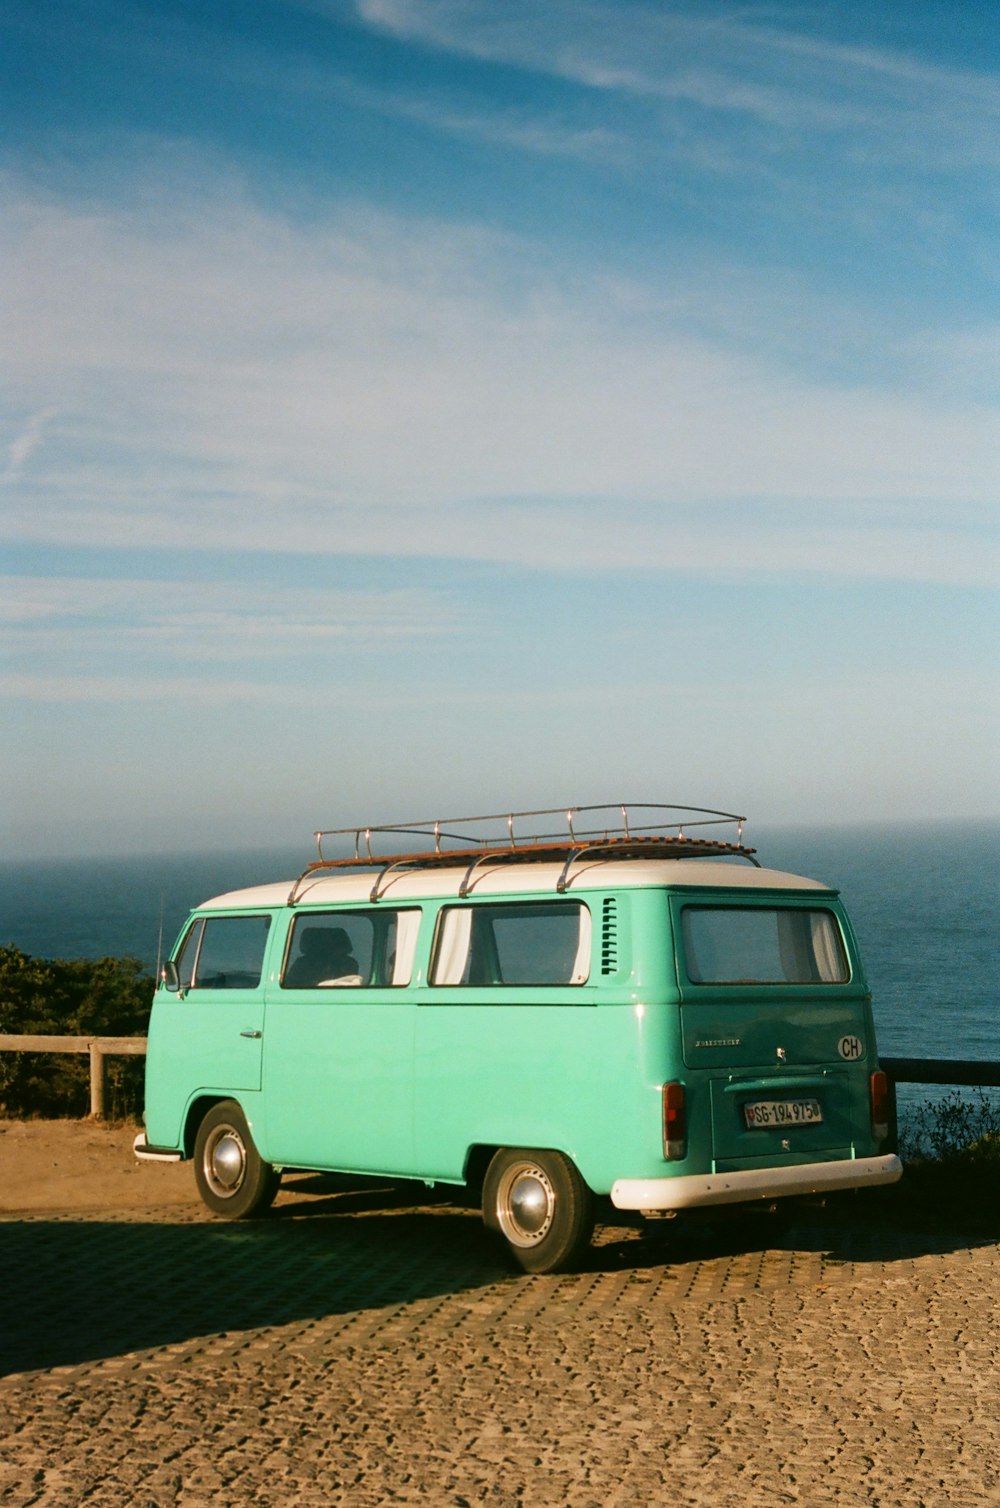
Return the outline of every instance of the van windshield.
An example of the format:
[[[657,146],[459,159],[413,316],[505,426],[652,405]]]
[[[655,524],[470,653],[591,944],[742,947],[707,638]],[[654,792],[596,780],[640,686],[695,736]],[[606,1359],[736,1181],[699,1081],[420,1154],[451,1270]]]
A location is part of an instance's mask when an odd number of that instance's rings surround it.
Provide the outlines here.
[[[845,983],[851,976],[842,938],[834,913],[828,910],[783,907],[687,906],[682,909],[682,936],[684,969],[689,982],[711,984],[790,984],[799,985]]]

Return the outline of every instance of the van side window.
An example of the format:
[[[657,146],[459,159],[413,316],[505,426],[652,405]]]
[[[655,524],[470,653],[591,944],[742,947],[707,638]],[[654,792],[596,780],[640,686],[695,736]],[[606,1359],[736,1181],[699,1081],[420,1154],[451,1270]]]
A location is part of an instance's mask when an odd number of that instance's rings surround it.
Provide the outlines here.
[[[421,913],[418,909],[393,910],[380,906],[371,910],[302,913],[296,917],[291,928],[281,984],[284,989],[311,989],[403,986],[410,982]]]
[[[682,933],[686,976],[693,983],[726,984],[821,984],[844,983],[849,980],[849,969],[839,929],[831,911],[784,907],[715,907],[685,906],[682,913]]]
[[[177,959],[180,983],[183,990],[204,989],[252,989],[260,984],[265,949],[270,923],[270,916],[199,917],[188,931]]]
[[[444,908],[430,980],[433,985],[506,986],[547,986],[581,984],[589,978],[591,945],[591,915],[586,906],[576,903],[528,903]]]

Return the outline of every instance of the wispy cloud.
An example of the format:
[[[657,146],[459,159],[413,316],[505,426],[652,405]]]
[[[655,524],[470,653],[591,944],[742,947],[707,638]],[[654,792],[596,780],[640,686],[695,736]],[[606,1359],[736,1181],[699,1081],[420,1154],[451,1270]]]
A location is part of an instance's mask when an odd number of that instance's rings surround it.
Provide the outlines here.
[[[544,157],[576,159],[592,164],[602,164],[624,167],[635,159],[635,147],[632,137],[605,124],[576,127],[562,120],[553,112],[546,115],[536,110],[454,108],[435,100],[420,99],[407,94],[397,87],[383,91],[350,89],[345,87],[342,92],[387,114],[406,120],[411,120],[460,137],[476,139],[492,146]]]
[[[172,579],[121,580],[96,578],[0,576],[0,617],[9,654],[62,650],[78,660],[105,663],[142,653],[203,666],[250,657],[258,665],[341,648],[353,655],[396,649],[402,644],[438,639],[461,632],[462,620],[446,594],[404,589],[369,591],[335,588],[276,587],[257,580],[249,591],[243,582]]]
[[[7,460],[3,470],[0,474],[0,484],[10,484],[19,478],[30,458],[42,441],[46,425],[56,416],[56,409],[48,408],[32,414],[25,420],[13,439],[7,444]]]
[[[533,69],[618,95],[688,104],[783,131],[850,136],[864,132],[869,151],[911,162],[922,156],[931,164],[996,164],[1000,159],[1000,92],[992,76],[928,63],[893,48],[844,44],[807,29],[807,17],[793,10],[690,6],[629,6],[626,26],[619,8],[597,0],[555,0],[541,8],[529,0],[509,0],[502,8],[477,0],[356,0],[358,15],[370,26],[462,55]]]
[[[929,542],[920,511],[928,504],[970,510],[982,529],[995,502],[996,407],[954,385],[942,404],[932,349],[926,346],[919,387],[894,379],[884,351],[876,378],[858,369],[865,310],[826,307],[811,332],[798,328],[805,298],[790,306],[758,279],[738,321],[739,277],[706,283],[702,268],[675,274],[668,289],[537,267],[532,245],[512,237],[357,210],[300,224],[256,207],[224,179],[197,195],[167,178],[137,208],[92,210],[38,197],[8,179],[2,249],[9,274],[1,297],[11,388],[7,411],[21,483],[8,489],[7,536],[56,543],[137,542],[170,548],[185,540],[246,548],[453,557],[712,571],[816,570],[953,580],[984,579],[991,568],[965,524],[943,525]],[[835,366],[839,342],[850,354],[851,381],[802,376],[793,352],[815,332]],[[580,498],[615,516],[615,551],[580,525]],[[837,510],[863,504],[870,512],[862,541],[840,527]],[[788,499],[780,528],[761,529],[754,513],[762,501]],[[747,528],[719,534],[715,509],[739,503]],[[35,443],[44,418],[58,409],[59,425],[44,448]]]
[[[231,677],[154,677],[132,674],[112,675],[86,674],[75,670],[67,674],[48,672],[0,673],[0,694],[11,701],[87,707],[103,704],[135,704],[183,706],[190,704],[219,707],[241,702],[259,706],[301,705],[307,693],[302,687],[284,688],[273,684]]]

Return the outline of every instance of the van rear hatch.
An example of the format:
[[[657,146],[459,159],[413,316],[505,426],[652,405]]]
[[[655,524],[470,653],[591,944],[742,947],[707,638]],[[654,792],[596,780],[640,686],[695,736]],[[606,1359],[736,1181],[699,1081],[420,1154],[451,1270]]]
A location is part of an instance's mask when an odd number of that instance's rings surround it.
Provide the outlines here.
[[[703,1076],[710,1089],[713,1159],[717,1172],[750,1166],[757,1162],[791,1163],[854,1156],[859,1139],[869,1142],[868,1074],[875,1065],[865,986],[846,927],[835,904],[819,904],[814,894],[802,897],[678,901],[674,915],[683,1054],[692,1090]]]

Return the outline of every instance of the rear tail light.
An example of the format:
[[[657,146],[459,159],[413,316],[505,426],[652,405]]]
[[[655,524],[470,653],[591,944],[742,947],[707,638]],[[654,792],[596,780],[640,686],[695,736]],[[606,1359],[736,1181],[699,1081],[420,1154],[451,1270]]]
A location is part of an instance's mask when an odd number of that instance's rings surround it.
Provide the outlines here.
[[[889,1135],[890,1091],[886,1073],[880,1069],[871,1073],[870,1081],[871,1124],[874,1138],[878,1141],[885,1140]]]
[[[687,1154],[687,1135],[685,1093],[684,1084],[677,1082],[671,1082],[663,1085],[662,1092],[663,1136],[663,1150],[665,1160],[682,1160]]]

